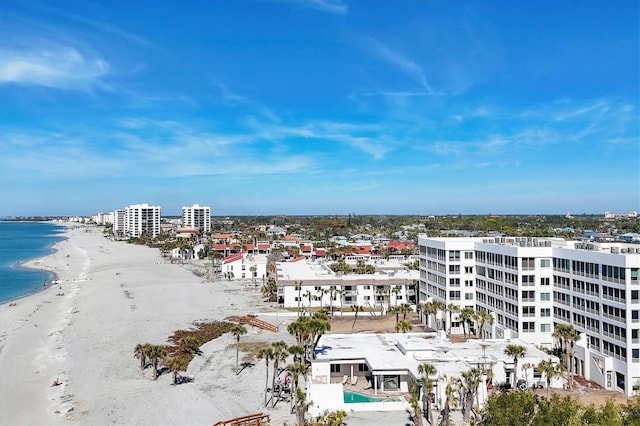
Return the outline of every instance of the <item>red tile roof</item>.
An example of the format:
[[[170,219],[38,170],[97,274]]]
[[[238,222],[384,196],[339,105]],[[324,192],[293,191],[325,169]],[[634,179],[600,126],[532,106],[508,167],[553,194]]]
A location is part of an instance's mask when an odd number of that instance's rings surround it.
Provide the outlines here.
[[[296,262],[307,259],[304,257],[306,256],[299,256],[289,261],[290,262]]]
[[[226,250],[227,246],[224,244],[213,244],[213,249],[216,250]]]
[[[316,255],[322,256],[326,255],[326,249],[320,248],[319,248],[315,250]]]
[[[254,244],[246,244],[246,250],[254,250]]]
[[[258,249],[261,250],[268,250],[270,248],[270,244],[261,244],[259,243],[258,245]]]
[[[243,253],[238,253],[227,257],[223,260],[223,264],[227,264],[230,263],[235,262],[242,259],[243,255]]]
[[[311,245],[305,245],[302,247],[302,251],[305,252],[310,252],[312,250]]]

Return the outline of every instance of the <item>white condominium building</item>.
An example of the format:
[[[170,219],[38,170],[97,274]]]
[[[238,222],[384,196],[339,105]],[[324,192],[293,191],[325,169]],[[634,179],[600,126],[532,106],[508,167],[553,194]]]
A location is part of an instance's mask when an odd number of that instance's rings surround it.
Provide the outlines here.
[[[414,286],[418,278],[418,271],[407,269],[401,262],[385,261],[369,261],[369,264],[375,265],[377,271],[372,274],[346,274],[333,272],[325,262],[306,259],[302,256],[294,261],[276,263],[277,273],[278,301],[286,308],[296,308],[300,309],[319,308],[327,309],[357,306],[370,310],[385,312],[396,306],[411,303],[414,298],[415,291]]]
[[[206,206],[200,206],[199,204],[195,204],[190,207],[182,207],[182,217],[181,226],[184,228],[194,228],[199,229],[203,232],[211,232],[211,208]]]
[[[112,212],[113,222],[113,230],[114,234],[124,234],[125,230],[125,210],[118,209]]]
[[[160,234],[161,207],[157,206],[150,206],[146,204],[137,204],[126,207],[124,211],[124,234],[130,237],[138,237],[143,234],[147,234],[153,238]]]
[[[420,263],[419,301],[424,301],[430,298],[459,308],[471,307],[476,311],[487,311],[493,318],[493,325],[489,320],[475,330],[479,336],[494,338],[516,338],[549,348],[554,344],[553,331],[556,324],[571,324],[581,337],[574,344],[574,373],[596,382],[608,390],[617,390],[629,395],[640,389],[640,283],[638,275],[640,267],[640,245],[617,243],[589,243],[552,238],[503,237],[491,238],[432,238],[420,237],[419,241]],[[452,316],[452,332],[462,334],[462,324],[457,313]]]

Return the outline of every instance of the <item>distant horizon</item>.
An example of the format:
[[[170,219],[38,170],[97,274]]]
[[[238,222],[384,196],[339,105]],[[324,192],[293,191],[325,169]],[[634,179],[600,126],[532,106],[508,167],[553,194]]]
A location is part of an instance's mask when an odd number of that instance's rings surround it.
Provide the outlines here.
[[[562,213],[392,213],[364,213],[360,214],[351,212],[352,217],[377,216],[445,216],[449,217],[456,216],[468,217],[474,216],[566,216],[568,212]],[[349,213],[304,214],[282,213],[264,214],[223,214],[211,215],[211,218],[242,217],[275,217],[279,216],[288,217],[349,217]],[[0,220],[15,218],[29,218],[34,217],[39,218],[90,217],[99,213],[111,214],[114,210],[109,211],[98,211],[87,214],[48,214],[26,215],[0,216]],[[594,213],[582,212],[584,213],[569,213],[572,217],[579,216],[604,216],[605,212],[612,213],[618,215],[624,215],[634,212],[638,210],[630,210],[628,211],[606,211]],[[170,214],[165,214],[162,211],[161,218],[180,218],[182,213]]]
[[[39,212],[92,214],[87,210],[108,211],[143,200],[175,212],[197,199],[225,215],[249,216],[281,211],[299,215],[329,215],[342,210],[398,215],[432,211],[441,214],[537,211],[640,211],[640,6],[632,0],[542,2],[534,0],[441,1],[405,0],[223,0],[185,3],[175,0],[148,2],[5,0],[0,2],[0,216],[34,216]]]

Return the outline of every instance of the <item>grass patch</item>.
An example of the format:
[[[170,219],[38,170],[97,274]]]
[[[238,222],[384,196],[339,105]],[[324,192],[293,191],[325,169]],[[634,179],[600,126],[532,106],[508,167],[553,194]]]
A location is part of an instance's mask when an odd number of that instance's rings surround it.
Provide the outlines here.
[[[188,340],[193,339],[199,347],[210,341],[219,337],[223,334],[229,332],[235,324],[222,321],[215,321],[210,323],[198,322],[193,324],[195,328],[187,330],[178,330],[168,339],[171,344],[166,346],[167,355],[170,357],[178,357],[183,358],[189,363],[196,354],[191,351],[186,350],[182,343],[184,339]]]

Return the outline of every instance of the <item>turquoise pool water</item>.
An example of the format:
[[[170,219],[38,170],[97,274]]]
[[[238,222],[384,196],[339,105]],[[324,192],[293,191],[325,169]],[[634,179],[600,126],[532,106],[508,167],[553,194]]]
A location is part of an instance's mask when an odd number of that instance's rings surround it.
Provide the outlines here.
[[[359,403],[380,402],[384,402],[399,401],[399,399],[394,397],[375,397],[349,391],[344,391],[344,403]]]

